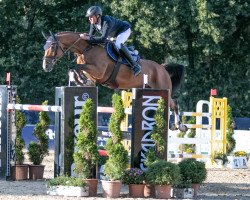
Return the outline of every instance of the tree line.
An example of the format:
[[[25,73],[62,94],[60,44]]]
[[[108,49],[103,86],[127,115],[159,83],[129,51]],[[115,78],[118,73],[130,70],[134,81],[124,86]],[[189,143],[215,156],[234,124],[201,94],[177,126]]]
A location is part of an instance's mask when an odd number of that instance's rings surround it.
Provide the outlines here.
[[[101,0],[97,1],[87,0],[24,0],[20,1],[8,0],[0,0],[0,37],[1,41],[0,52],[0,83],[5,84],[5,72],[11,72],[11,84],[18,85],[18,93],[24,103],[38,103],[48,99],[50,104],[54,104],[55,86],[64,86],[68,84],[68,69],[72,65],[73,55],[66,56],[55,68],[51,73],[45,73],[42,68],[43,47],[45,41],[40,31],[50,31],[54,32],[69,31],[88,32],[89,26],[84,14],[90,5],[98,5],[102,7],[105,14],[129,21],[132,25],[133,34],[127,44],[133,44],[139,51],[142,57],[153,60],[159,63],[177,63],[185,65],[185,79],[180,91],[174,95],[178,98],[181,109],[190,111],[195,109],[196,102],[201,99],[208,100],[211,88],[217,88],[219,97],[227,97],[230,105],[232,107],[234,116],[243,117],[250,117],[250,6],[249,2],[241,0],[222,0],[218,1],[196,0],[174,0],[162,1],[140,0]],[[99,104],[110,106],[112,91],[99,85]]]

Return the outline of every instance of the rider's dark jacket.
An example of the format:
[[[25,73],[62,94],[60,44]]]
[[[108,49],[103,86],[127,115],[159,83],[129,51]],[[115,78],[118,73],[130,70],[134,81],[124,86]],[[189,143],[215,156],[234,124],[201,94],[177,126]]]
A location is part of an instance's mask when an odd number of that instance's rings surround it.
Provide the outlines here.
[[[131,28],[131,24],[126,21],[123,21],[106,15],[101,17],[101,28],[100,30],[98,29],[96,24],[91,24],[89,34],[90,38],[89,42],[93,44],[94,43],[96,44],[101,43],[105,43],[108,37],[116,37],[116,36],[130,28]],[[102,36],[95,36],[95,35],[98,31],[101,35]]]

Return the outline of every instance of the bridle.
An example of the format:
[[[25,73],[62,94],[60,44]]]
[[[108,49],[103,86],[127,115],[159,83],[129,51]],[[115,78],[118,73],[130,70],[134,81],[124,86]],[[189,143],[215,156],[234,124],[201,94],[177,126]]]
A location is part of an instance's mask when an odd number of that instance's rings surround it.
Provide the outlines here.
[[[51,43],[50,47],[47,48],[51,48],[52,54],[53,55],[48,57],[44,56],[43,59],[44,60],[48,62],[53,64],[53,65],[64,56],[81,38],[80,37],[69,47],[65,50],[63,49],[59,43],[59,42],[56,36],[55,35],[51,35],[52,40]],[[62,54],[57,57],[55,56],[57,56],[57,52],[58,48],[60,48],[62,52]]]

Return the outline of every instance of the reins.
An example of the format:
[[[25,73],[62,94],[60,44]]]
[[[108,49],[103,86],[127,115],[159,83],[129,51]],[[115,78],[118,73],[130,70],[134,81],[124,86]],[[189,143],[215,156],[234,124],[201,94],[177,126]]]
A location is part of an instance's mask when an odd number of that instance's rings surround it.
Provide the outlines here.
[[[59,43],[59,42],[56,37],[56,41],[58,46],[59,46],[63,53],[57,58],[53,64],[57,64],[55,63],[62,58],[63,56],[64,58],[64,55],[70,51],[70,49],[81,39],[80,36],[77,40],[64,51]]]

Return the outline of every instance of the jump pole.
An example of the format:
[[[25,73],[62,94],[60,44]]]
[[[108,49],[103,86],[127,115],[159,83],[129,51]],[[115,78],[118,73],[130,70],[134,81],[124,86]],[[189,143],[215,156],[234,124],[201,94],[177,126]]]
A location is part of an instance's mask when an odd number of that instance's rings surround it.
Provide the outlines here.
[[[34,111],[38,111],[55,112],[62,112],[62,110],[61,106],[54,106],[38,105],[22,104],[8,104],[7,107],[8,110],[19,110]]]

